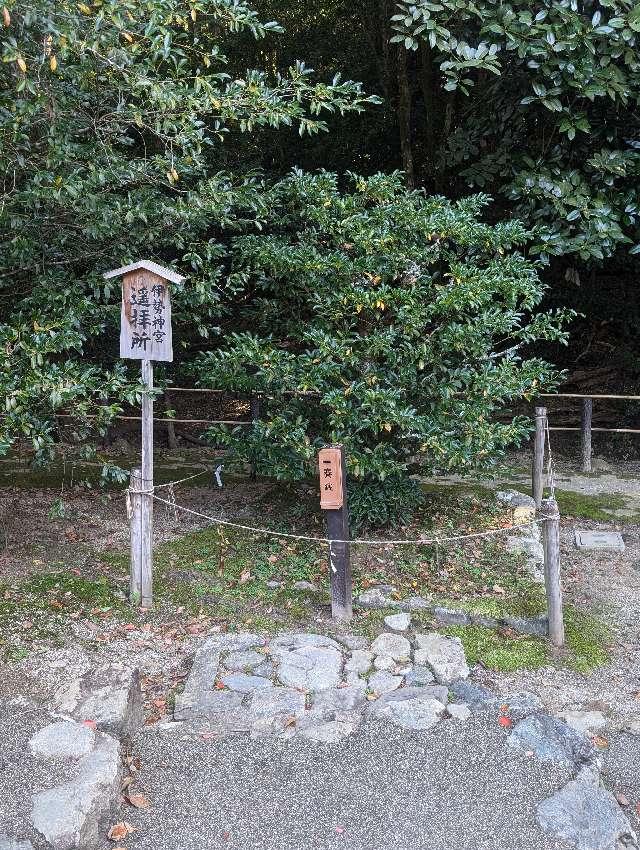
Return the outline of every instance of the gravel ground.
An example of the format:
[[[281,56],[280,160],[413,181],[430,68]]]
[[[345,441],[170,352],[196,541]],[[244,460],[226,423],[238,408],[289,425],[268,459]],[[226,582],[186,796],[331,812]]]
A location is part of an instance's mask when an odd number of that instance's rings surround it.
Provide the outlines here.
[[[627,734],[619,733],[608,737],[609,746],[604,754],[604,763],[602,778],[610,789],[616,794],[617,798],[636,833],[640,834],[640,737]]]
[[[180,733],[143,732],[133,744],[142,765],[135,786],[150,798],[151,808],[125,814],[138,831],[128,838],[132,850],[195,850],[236,847],[240,850],[332,850],[391,850],[408,848],[438,850],[563,850],[568,846],[544,836],[535,819],[535,804],[559,788],[569,778],[567,769],[548,766],[506,746],[506,735],[496,723],[477,717],[463,725],[449,720],[428,733],[409,733],[369,722],[341,744],[327,747],[302,741],[251,740],[241,735],[218,742],[183,737]]]
[[[31,808],[31,797],[33,793],[49,788],[65,780],[68,768],[56,761],[43,761],[31,755],[28,746],[28,741],[33,734],[51,721],[50,714],[27,700],[11,700],[0,698],[0,834],[5,832],[17,839],[30,839],[36,850],[44,849],[45,845],[33,830],[25,831],[25,824],[29,823]]]

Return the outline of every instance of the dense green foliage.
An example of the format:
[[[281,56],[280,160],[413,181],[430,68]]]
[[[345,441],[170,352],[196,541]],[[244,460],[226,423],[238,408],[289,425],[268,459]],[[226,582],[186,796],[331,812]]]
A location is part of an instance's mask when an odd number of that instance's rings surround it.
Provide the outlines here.
[[[544,292],[534,267],[519,251],[528,235],[518,221],[489,225],[479,218],[489,199],[480,195],[454,203],[405,189],[400,175],[351,178],[349,190],[341,192],[335,174],[308,175],[299,171],[266,193],[268,229],[260,233],[236,238],[233,244],[233,267],[227,282],[242,332],[232,333],[223,348],[200,358],[197,369],[201,381],[213,386],[261,393],[268,399],[262,420],[251,429],[239,428],[221,437],[239,460],[252,461],[260,473],[299,480],[315,471],[317,449],[327,443],[344,443],[350,477],[373,495],[383,483],[393,492],[410,471],[424,473],[439,469],[461,471],[493,464],[508,445],[519,442],[528,432],[529,422],[519,416],[503,422],[493,416],[513,399],[530,396],[552,376],[548,364],[522,355],[522,347],[533,340],[562,338],[562,315],[534,312]],[[374,499],[363,512],[370,516],[379,516]],[[401,497],[394,513],[402,512],[408,498]]]
[[[301,62],[282,74],[248,71],[230,76],[225,49],[245,33],[256,39],[280,30],[275,23],[263,23],[242,0],[97,0],[91,4],[32,0],[5,6],[0,34],[0,283],[0,393],[6,410],[0,425],[0,450],[6,451],[18,437],[27,438],[41,459],[50,454],[55,436],[52,412],[71,407],[78,418],[78,439],[107,422],[122,400],[134,400],[137,389],[116,357],[119,288],[102,281],[101,272],[146,255],[184,265],[190,270],[190,285],[176,294],[177,339],[186,351],[193,340],[207,338],[218,319],[221,244],[215,238],[224,228],[241,228],[244,219],[254,220],[260,209],[259,187],[253,179],[220,171],[218,151],[224,139],[262,127],[295,127],[297,135],[324,130],[326,114],[361,110],[366,100],[358,84],[335,79],[329,84],[316,82]]]
[[[537,250],[548,257],[565,256],[577,266],[635,248],[640,241],[638,196],[640,61],[640,5],[633,0],[545,0],[541,2],[473,0],[361,0],[298,4],[293,8],[279,0],[258,0],[265,12],[287,22],[287,38],[279,43],[278,58],[285,59],[303,43],[316,64],[329,70],[343,64],[372,91],[384,97],[384,106],[356,121],[338,125],[329,144],[331,161],[343,168],[355,160],[360,171],[403,167],[410,182],[453,197],[477,188],[494,196],[497,216],[510,209],[537,233]],[[286,148],[283,158],[309,168],[327,161],[313,141],[298,151]],[[274,154],[267,146],[266,161]]]

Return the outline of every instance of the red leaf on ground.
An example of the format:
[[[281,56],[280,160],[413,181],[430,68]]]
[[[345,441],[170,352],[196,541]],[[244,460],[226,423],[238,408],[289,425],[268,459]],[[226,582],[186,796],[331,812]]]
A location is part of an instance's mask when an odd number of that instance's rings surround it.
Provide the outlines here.
[[[113,825],[109,830],[107,837],[111,840],[115,841],[126,837],[134,831],[134,827],[129,823],[124,820]]]
[[[513,725],[513,721],[508,717],[504,716],[500,716],[498,719],[498,724],[504,728],[509,728]]]
[[[97,724],[95,720],[88,719],[82,721],[82,725],[83,725],[93,730],[97,729]]]
[[[131,794],[126,797],[127,802],[132,806],[136,808],[148,808],[151,804],[149,800],[142,794],[138,793],[134,794]]]

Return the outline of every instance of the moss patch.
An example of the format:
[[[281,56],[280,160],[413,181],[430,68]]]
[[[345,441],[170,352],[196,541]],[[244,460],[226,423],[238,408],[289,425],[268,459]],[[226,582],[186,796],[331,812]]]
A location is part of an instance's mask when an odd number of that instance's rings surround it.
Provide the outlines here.
[[[105,618],[125,616],[127,609],[116,586],[104,576],[93,581],[68,572],[61,571],[34,576],[18,584],[0,585],[0,656],[7,660],[16,660],[25,656],[33,645],[43,641],[50,645],[60,645],[70,622],[82,618],[98,622]]]
[[[616,510],[627,508],[627,501],[622,495],[608,494],[583,494],[570,491],[556,491],[556,496],[561,516],[569,516],[600,521],[610,521]]]
[[[459,637],[463,644],[469,664],[480,663],[492,670],[507,672],[523,669],[535,669],[547,665],[565,666],[585,674],[608,661],[607,645],[609,640],[609,632],[605,624],[597,618],[578,611],[571,606],[565,606],[565,611],[566,653],[555,653],[547,639],[514,634],[509,630],[497,630],[475,626],[451,626],[444,629],[444,633]]]

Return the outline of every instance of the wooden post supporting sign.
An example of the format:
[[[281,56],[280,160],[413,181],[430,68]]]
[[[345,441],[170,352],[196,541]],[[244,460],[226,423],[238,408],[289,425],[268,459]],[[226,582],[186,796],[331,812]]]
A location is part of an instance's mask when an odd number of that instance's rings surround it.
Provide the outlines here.
[[[329,567],[331,588],[332,616],[335,620],[346,621],[352,620],[352,583],[349,538],[349,521],[346,488],[346,482],[343,446],[333,446],[319,450],[320,497],[321,507],[325,513],[327,534],[329,541]]]
[[[153,600],[153,435],[153,361],[173,362],[170,289],[167,283],[182,283],[184,277],[151,261],[145,260],[105,273],[104,279],[122,277],[120,357],[141,360],[142,400],[141,404],[142,434],[142,467],[132,471],[130,483],[131,523],[130,599],[143,607],[150,607]]]

